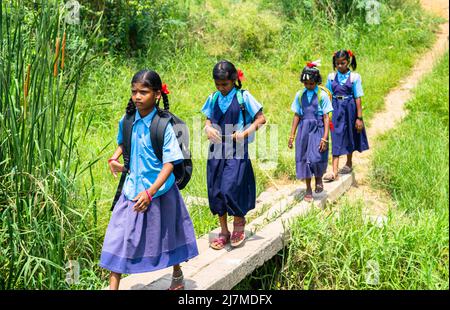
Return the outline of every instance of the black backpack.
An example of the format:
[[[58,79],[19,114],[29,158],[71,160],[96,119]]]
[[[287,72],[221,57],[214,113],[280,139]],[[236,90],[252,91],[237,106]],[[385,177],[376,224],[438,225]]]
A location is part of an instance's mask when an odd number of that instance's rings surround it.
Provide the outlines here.
[[[175,165],[173,171],[177,185],[180,190],[184,188],[191,179],[193,166],[192,165],[191,154],[189,150],[189,130],[184,121],[166,109],[162,110],[158,109],[152,120],[150,128],[150,137],[153,149],[157,158],[162,162],[162,157],[164,141],[164,134],[168,124],[171,123],[184,158],[183,161]],[[131,151],[131,133],[135,117],[135,113],[131,115],[125,114],[123,124],[123,154],[125,170],[122,174],[119,183],[111,208],[112,211],[121,194],[124,182],[129,171],[129,162]]]

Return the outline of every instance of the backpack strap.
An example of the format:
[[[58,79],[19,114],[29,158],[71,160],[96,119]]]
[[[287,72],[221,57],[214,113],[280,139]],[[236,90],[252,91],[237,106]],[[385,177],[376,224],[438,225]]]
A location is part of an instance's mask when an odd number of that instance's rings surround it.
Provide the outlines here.
[[[217,101],[220,93],[221,92],[217,91],[213,93],[212,101],[214,105]]]
[[[124,161],[124,165],[125,171],[122,172],[116,192],[113,200],[112,205],[110,210],[112,211],[114,207],[121,195],[124,183],[130,167],[129,168],[131,149],[131,134],[133,125],[135,118],[135,114],[129,115],[130,114],[125,114],[123,119],[122,130],[123,143],[122,154]]]
[[[246,127],[246,114],[245,105],[242,92],[243,92],[242,90],[238,89],[236,93],[237,99],[241,109],[242,113],[244,128]]]
[[[123,138],[123,151],[124,165],[127,170],[129,169],[129,164],[131,152],[131,137],[132,129],[135,118],[135,114],[131,115],[125,114],[123,122],[122,130],[123,130],[122,134]]]
[[[358,77],[359,75],[358,73],[351,71],[350,72],[350,80],[352,84],[353,84]],[[336,78],[336,74],[338,73],[335,72],[333,72],[329,74],[328,77],[329,80],[332,81]]]
[[[318,98],[320,107],[323,108],[322,95],[323,91],[329,97],[330,101],[332,100],[332,96],[330,91],[325,87],[322,85],[318,85],[319,90],[318,93]]]
[[[169,123],[171,122],[172,118],[169,113],[164,113],[160,115],[160,113],[156,113],[152,120],[150,128],[150,137],[153,149],[157,158],[162,162],[163,158],[162,159],[164,140],[165,131]]]

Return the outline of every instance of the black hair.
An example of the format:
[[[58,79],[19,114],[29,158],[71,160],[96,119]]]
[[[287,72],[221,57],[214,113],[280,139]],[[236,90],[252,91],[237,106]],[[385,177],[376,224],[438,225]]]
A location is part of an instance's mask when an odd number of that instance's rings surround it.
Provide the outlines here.
[[[141,70],[134,75],[131,81],[131,85],[136,83],[140,83],[149,88],[155,91],[161,91],[161,95],[163,102],[164,106],[164,110],[169,110],[169,103],[168,96],[162,91],[162,81],[158,73],[151,70],[145,69]],[[130,115],[136,113],[136,107],[134,103],[130,97],[126,110],[126,113]],[[161,111],[159,107],[159,98],[156,103],[156,107],[159,113]]]
[[[348,50],[337,50],[333,55],[332,61],[333,65],[333,70],[337,69],[336,68],[336,60],[339,58],[345,57],[345,59],[349,62],[349,66],[353,69],[351,70],[356,70],[357,67],[356,56]],[[350,52],[353,55],[351,56],[350,57]]]
[[[305,66],[301,73],[300,78],[300,82],[304,83],[306,81],[311,81],[311,80],[318,84],[321,84],[322,82],[322,77],[321,77],[319,69],[317,67],[313,67]]]
[[[230,62],[225,60],[221,60],[223,61],[220,61],[214,66],[213,71],[213,79],[216,80],[231,80],[237,82],[235,85],[236,88],[241,89],[242,85],[241,81],[238,77],[238,72],[235,66]]]

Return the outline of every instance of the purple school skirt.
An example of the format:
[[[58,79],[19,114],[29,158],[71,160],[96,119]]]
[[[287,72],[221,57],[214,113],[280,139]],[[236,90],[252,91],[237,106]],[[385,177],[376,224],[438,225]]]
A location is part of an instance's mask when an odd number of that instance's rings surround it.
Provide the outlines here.
[[[123,192],[115,206],[105,235],[99,266],[114,272],[128,274],[148,272],[158,270],[184,262],[198,255],[195,233],[190,217],[178,188],[175,184],[170,190],[161,196],[154,198],[145,213],[133,211],[134,202],[127,199]]]

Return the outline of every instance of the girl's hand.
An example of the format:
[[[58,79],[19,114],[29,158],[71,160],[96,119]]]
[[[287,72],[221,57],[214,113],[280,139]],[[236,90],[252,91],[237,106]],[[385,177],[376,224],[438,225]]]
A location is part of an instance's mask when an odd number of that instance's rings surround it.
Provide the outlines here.
[[[235,141],[241,141],[245,139],[245,134],[242,132],[234,132],[232,136],[234,142]]]
[[[117,178],[117,172],[123,172],[124,170],[124,165],[120,164],[120,163],[117,159],[113,159],[108,161],[108,164],[112,174]]]
[[[326,139],[322,139],[320,142],[319,149],[320,152],[323,152],[327,150],[328,146],[328,142],[324,141]]]
[[[205,131],[209,141],[213,143],[221,143],[222,141],[219,131],[214,128],[215,127],[210,126],[206,126],[205,129]]]
[[[290,137],[288,143],[288,148],[292,149],[293,147],[293,145],[294,137]]]
[[[362,120],[358,119],[356,119],[355,127],[358,133],[362,132],[363,128],[364,128],[364,124]]]
[[[136,201],[136,203],[134,206],[134,211],[139,212],[145,212],[149,206],[151,202],[151,200],[150,198],[151,196],[149,197],[150,193],[149,193],[144,190],[145,191],[140,192],[132,201]]]

